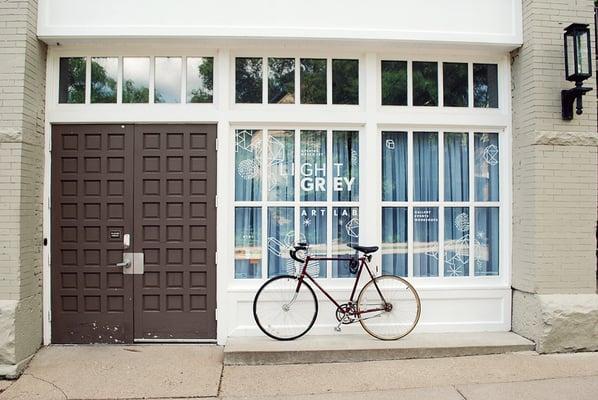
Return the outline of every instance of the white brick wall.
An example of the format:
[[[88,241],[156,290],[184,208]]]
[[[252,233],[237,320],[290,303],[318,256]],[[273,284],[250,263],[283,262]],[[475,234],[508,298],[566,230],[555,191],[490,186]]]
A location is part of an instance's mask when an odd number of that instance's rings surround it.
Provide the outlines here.
[[[572,22],[591,24],[594,40],[593,0],[523,0],[524,45],[512,54],[513,63],[513,288],[532,293],[593,293],[596,289],[595,233],[597,212],[598,175],[596,125],[596,78],[586,81],[586,85],[593,87],[594,91],[584,97],[584,115],[576,115],[572,121],[562,121],[560,91],[572,87],[564,78],[563,29]]]
[[[15,363],[25,358],[37,349],[41,340],[41,286],[43,162],[45,71],[46,46],[36,39],[37,0],[0,0],[0,247],[0,301],[15,301],[14,328],[14,343],[10,343],[10,338],[0,344],[3,350],[11,349],[0,363]]]

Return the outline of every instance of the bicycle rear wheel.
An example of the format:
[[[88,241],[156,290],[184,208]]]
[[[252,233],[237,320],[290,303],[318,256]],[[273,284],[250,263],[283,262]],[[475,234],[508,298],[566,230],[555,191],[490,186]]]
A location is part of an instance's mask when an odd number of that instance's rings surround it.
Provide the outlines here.
[[[302,282],[298,292],[296,291],[299,280],[296,276],[282,275],[271,279],[264,283],[255,296],[253,306],[254,317],[259,328],[269,337],[279,340],[292,340],[300,337],[309,331],[315,322],[318,310],[317,298],[313,290],[306,281]]]
[[[357,309],[360,317],[359,321],[366,332],[375,337],[382,340],[396,340],[409,334],[417,325],[421,311],[421,304],[417,292],[409,282],[397,276],[384,275],[373,279],[364,286],[359,295],[357,305]]]

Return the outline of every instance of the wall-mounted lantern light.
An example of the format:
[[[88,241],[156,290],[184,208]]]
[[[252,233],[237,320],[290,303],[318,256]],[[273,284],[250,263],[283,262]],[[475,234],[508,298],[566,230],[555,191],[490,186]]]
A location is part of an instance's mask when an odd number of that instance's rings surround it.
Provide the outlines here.
[[[564,39],[565,67],[567,81],[575,81],[575,88],[561,91],[562,107],[562,117],[565,121],[573,119],[573,104],[576,100],[576,114],[581,115],[583,111],[582,96],[586,93],[592,90],[592,88],[582,86],[584,81],[592,76],[591,63],[591,45],[589,25],[574,23],[565,28]]]

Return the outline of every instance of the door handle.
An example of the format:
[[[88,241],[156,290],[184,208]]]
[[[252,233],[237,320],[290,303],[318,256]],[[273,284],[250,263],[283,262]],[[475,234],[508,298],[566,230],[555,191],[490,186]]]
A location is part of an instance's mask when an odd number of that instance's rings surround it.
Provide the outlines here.
[[[131,261],[127,259],[122,262],[116,264],[117,267],[124,268],[129,268],[131,265]]]

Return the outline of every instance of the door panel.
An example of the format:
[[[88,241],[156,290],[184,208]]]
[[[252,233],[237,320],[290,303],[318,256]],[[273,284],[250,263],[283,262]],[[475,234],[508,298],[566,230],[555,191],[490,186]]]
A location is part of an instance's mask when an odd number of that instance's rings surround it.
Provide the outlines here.
[[[215,204],[216,188],[216,128],[212,125],[136,125],[135,130],[135,203],[134,252],[144,252],[144,275],[134,275],[135,309],[135,339],[214,339],[216,335],[215,309],[216,305],[216,272],[215,268],[216,234]]]
[[[133,160],[129,155],[133,150],[133,127],[118,125],[54,125],[52,131],[52,197],[51,201],[52,233],[51,277],[52,283],[52,342],[57,343],[113,343],[130,342],[133,338],[133,281],[130,275],[122,275],[122,268],[115,265],[123,259],[123,234],[131,231],[133,224],[133,189],[131,184],[133,177]]]
[[[52,236],[51,277],[52,281],[52,343],[129,343],[137,339],[216,339],[216,273],[215,265],[216,235],[216,213],[215,206],[216,184],[216,126],[210,125],[54,125],[52,131],[52,196],[51,200]],[[135,266],[127,272],[137,271],[139,259],[144,259],[144,274],[123,274],[123,268],[115,265],[123,260],[123,252],[143,253],[143,257],[133,256]],[[123,243],[123,234],[131,234],[131,247],[125,251]]]

